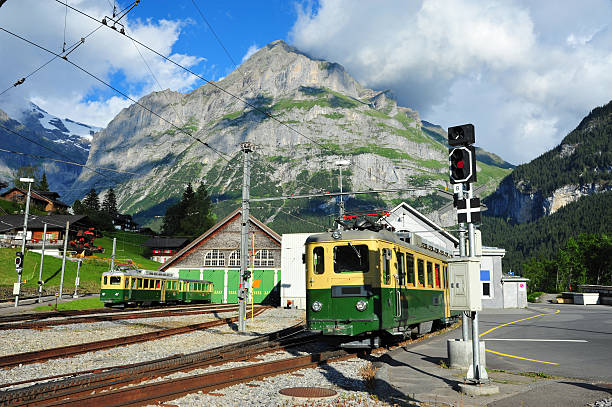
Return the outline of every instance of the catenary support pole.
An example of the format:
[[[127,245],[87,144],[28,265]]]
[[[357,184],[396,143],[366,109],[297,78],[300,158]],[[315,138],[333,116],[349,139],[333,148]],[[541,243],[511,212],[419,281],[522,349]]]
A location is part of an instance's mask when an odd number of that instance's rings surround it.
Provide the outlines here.
[[[66,260],[67,250],[69,227],[69,221],[67,221],[66,224],[66,229],[64,237],[64,245],[62,261],[61,275],[59,293],[59,298],[61,301],[62,297],[63,285],[64,280],[65,266]]]
[[[113,238],[112,254],[111,258],[110,271],[113,271],[114,269],[115,262],[116,248],[116,238]]]
[[[47,228],[47,223],[44,224],[43,235],[41,253],[41,259],[39,272],[38,287],[38,303],[42,303],[42,294],[43,284],[42,275],[44,260],[44,256],[46,240]]]
[[[23,231],[21,252],[25,259],[25,248],[27,237],[27,227],[29,212],[29,206],[31,194],[31,184],[35,181],[31,178],[21,178],[20,181],[28,183],[28,189],[24,219],[24,227]],[[15,307],[18,307],[19,301],[19,294],[21,287],[22,275],[20,271],[18,274],[18,284],[19,290],[16,295],[15,302]]]
[[[249,293],[246,285],[249,260],[249,256],[248,252],[249,248],[248,235],[249,231],[250,183],[250,176],[249,153],[253,152],[253,147],[252,143],[244,142],[240,144],[243,155],[243,177],[242,200],[241,229],[241,242],[240,247],[241,253],[239,291],[238,295],[239,309],[239,316],[238,327],[240,332],[245,332],[246,307],[248,303]]]
[[[460,257],[466,257],[465,231],[465,224],[460,222],[459,227],[459,243]],[[469,330],[468,321],[469,319],[465,311],[461,312],[462,318],[462,341],[469,341]],[[458,194],[458,199],[460,200],[464,199],[463,184],[459,184],[460,188]]]
[[[79,279],[79,273],[82,262],[82,259],[79,259],[77,265],[77,270],[75,282],[75,291],[73,295],[73,298],[78,298],[78,296],[77,291],[80,280]]]

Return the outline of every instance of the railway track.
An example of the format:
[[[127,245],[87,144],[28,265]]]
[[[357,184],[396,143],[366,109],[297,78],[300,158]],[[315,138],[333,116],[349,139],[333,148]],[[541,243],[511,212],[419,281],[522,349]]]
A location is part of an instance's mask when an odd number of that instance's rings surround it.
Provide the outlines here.
[[[303,344],[317,340],[319,335],[304,332],[304,326],[301,324],[257,338],[225,346],[186,355],[178,355],[134,365],[116,366],[102,369],[37,379],[37,381],[53,381],[35,384],[19,389],[6,391],[0,394],[0,406],[23,406],[82,405],[90,403],[94,405],[129,405],[135,401],[160,400],[164,397],[176,398],[182,392],[191,392],[194,385],[183,379],[163,381],[163,391],[155,390],[156,385],[147,384],[125,388],[124,387],[179,372],[184,372],[230,361],[248,360],[258,355]],[[253,376],[261,377],[303,368],[327,359],[330,355],[321,358],[314,355],[308,355],[295,358],[285,359],[283,363],[257,363],[250,368],[227,369],[204,375],[197,375],[192,377],[203,378],[207,387],[221,388],[246,380],[252,380]],[[100,394],[113,394],[102,399],[90,398]],[[11,386],[27,384],[33,381],[10,384]],[[116,392],[120,393],[119,399],[115,399]]]
[[[100,312],[83,316],[65,315],[58,319],[28,320],[21,322],[0,324],[0,330],[21,329],[43,329],[54,326],[82,323],[90,323],[111,321],[150,318],[176,316],[222,312],[236,311],[238,308],[236,304],[217,304],[214,306],[169,309],[165,309],[150,311],[144,311],[100,313]]]
[[[87,343],[54,348],[50,349],[16,354],[0,357],[0,368],[4,368],[18,365],[45,361],[50,359],[68,357],[81,354],[136,343],[158,339],[173,335],[181,334],[231,323],[237,321],[238,317],[233,317],[212,321],[173,328],[142,334],[128,336]],[[261,306],[255,307],[254,314],[258,315],[270,307]]]
[[[12,322],[27,322],[38,321],[55,318],[65,318],[93,315],[131,313],[161,311],[171,311],[183,309],[202,309],[225,306],[230,307],[236,307],[236,304],[201,304],[187,305],[183,305],[140,308],[131,309],[117,308],[105,308],[82,310],[51,311],[31,313],[15,314],[0,316],[0,324],[4,324]]]

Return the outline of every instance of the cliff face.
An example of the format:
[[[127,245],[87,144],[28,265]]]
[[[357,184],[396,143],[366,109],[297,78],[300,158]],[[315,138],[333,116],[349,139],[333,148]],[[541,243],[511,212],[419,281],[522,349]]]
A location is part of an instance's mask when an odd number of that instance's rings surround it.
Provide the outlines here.
[[[495,193],[489,196],[485,201],[488,208],[487,215],[508,218],[518,223],[528,222],[554,213],[564,206],[579,199],[583,196],[604,192],[612,189],[612,103],[595,109],[583,119],[576,129],[566,136],[560,145],[527,164],[518,166],[512,174],[503,179]]]

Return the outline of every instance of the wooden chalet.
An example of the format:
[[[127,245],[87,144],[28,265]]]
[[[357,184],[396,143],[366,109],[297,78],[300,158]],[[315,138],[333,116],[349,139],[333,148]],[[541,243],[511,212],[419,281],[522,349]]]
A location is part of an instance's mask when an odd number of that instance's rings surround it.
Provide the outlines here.
[[[58,200],[60,196],[58,193],[49,191],[39,191],[31,190],[30,197],[30,205],[31,205],[41,210],[49,213],[54,212],[64,212],[70,206]],[[21,204],[26,204],[28,190],[14,187],[0,195],[0,199],[15,202]]]
[[[31,248],[40,248],[42,245],[44,226],[47,223],[47,229],[45,243],[46,248],[58,248],[63,246],[66,230],[66,221],[70,222],[70,227],[69,236],[75,237],[78,230],[90,228],[92,226],[87,216],[83,215],[29,215],[28,220],[26,240],[26,247]],[[24,215],[8,215],[0,217],[0,240],[6,246],[18,246],[22,244]]]
[[[163,263],[167,262],[170,259],[189,243],[189,239],[185,238],[154,237],[143,243],[143,245],[151,250],[151,260]]]
[[[212,281],[214,285],[213,302],[224,303],[236,303],[239,288],[241,219],[241,209],[237,209],[177,253],[158,269],[181,277],[201,279]],[[254,295],[254,303],[260,303],[278,305],[280,300],[281,262],[281,237],[275,232],[260,221],[251,216],[249,220],[249,262],[248,269],[253,271],[249,284]]]

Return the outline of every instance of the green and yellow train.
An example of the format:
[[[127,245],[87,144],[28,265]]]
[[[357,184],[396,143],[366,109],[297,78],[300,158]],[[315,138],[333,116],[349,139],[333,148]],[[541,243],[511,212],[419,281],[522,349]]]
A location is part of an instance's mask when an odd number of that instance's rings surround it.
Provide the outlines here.
[[[125,269],[102,273],[100,299],[106,306],[117,305],[135,305],[168,304],[199,302],[211,302],[213,283],[209,281],[178,278],[158,271]]]
[[[307,317],[308,329],[327,335],[352,337],[354,341],[345,343],[345,347],[365,347],[378,346],[380,339],[385,336],[407,336],[415,331],[422,334],[428,332],[434,324],[449,324],[456,316],[449,310],[448,269],[448,253],[417,241],[415,237],[403,236],[387,230],[350,230],[329,232],[312,235],[307,239],[305,248]]]

